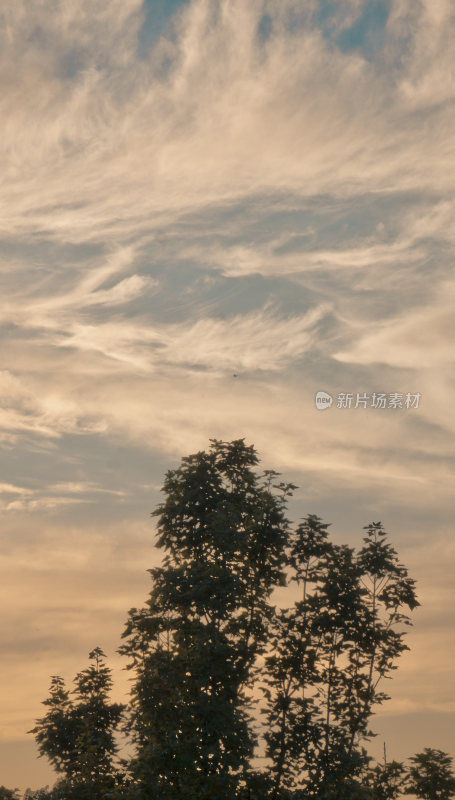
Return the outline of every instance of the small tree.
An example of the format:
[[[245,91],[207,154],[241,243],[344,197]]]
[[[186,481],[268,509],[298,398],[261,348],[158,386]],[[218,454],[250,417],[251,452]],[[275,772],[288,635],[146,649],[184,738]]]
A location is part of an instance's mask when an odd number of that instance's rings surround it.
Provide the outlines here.
[[[406,772],[402,763],[395,761],[391,761],[390,763],[378,764],[368,772],[364,780],[366,786],[370,788],[372,800],[398,800],[402,795],[402,791],[405,785],[406,779]]]
[[[429,748],[425,748],[423,753],[417,754],[410,759],[412,765],[409,769],[409,777],[406,792],[415,795],[423,800],[451,800],[455,795],[455,778],[452,768],[452,758],[446,753],[440,750]]]
[[[1,787],[0,785],[0,800],[19,800],[19,796],[18,791],[17,789],[12,790],[8,789],[2,785]]]
[[[98,647],[89,654],[90,666],[79,673],[74,680],[75,687],[70,696],[61,677],[54,676],[51,683],[50,696],[44,703],[49,709],[48,713],[38,721],[32,732],[38,744],[40,755],[47,757],[58,773],[64,776],[54,789],[56,797],[74,798],[78,800],[104,800],[106,792],[118,785],[120,778],[115,762],[117,749],[114,734],[120,722],[124,706],[108,702],[112,683],[110,670],[104,662],[105,653]]]
[[[395,661],[407,647],[404,642],[405,627],[410,622],[401,609],[417,606],[414,584],[401,564],[380,523],[373,523],[365,528],[364,546],[356,553],[352,548],[331,543],[328,538],[328,528],[317,516],[309,515],[291,537],[288,561],[292,580],[301,588],[301,599],[291,608],[280,611],[274,619],[274,633],[266,663],[265,691],[267,731],[265,735],[274,783],[273,799],[281,797],[281,787],[304,790],[305,797],[347,799],[355,797],[369,760],[362,743],[371,736],[367,725],[374,706],[383,702],[388,696],[378,689],[380,682],[396,668]]]

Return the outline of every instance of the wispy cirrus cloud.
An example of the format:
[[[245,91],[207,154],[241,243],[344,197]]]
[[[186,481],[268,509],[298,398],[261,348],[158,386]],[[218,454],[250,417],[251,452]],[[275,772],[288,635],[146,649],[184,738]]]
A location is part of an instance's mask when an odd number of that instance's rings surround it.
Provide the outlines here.
[[[281,371],[301,356],[311,347],[317,324],[330,309],[327,305],[316,308],[304,315],[286,319],[281,319],[269,309],[242,316],[235,316],[227,320],[206,318],[187,324],[163,325],[155,328],[126,323],[118,323],[94,326],[74,326],[73,332],[58,343],[62,346],[83,350],[93,350],[105,356],[148,371],[158,367],[178,366],[192,368],[203,367],[215,373],[222,373],[229,369]]]
[[[412,331],[420,298],[411,298],[394,326],[373,315],[377,332],[369,333],[374,293],[380,293],[382,305],[408,282],[415,290],[435,244],[444,250],[439,280],[453,246],[453,176],[446,163],[452,148],[446,133],[452,107],[429,97],[425,84],[438,47],[438,67],[449,76],[451,54],[446,33],[453,21],[447,3],[393,3],[385,17],[383,50],[366,54],[367,40],[341,47],[339,35],[361,28],[369,8],[363,1],[328,5],[324,16],[317,3],[275,5],[255,0],[247,6],[234,0],[211,5],[200,0],[182,6],[173,23],[147,53],[137,45],[148,10],[137,1],[107,8],[102,4],[68,4],[50,15],[45,4],[20,3],[4,12],[5,55],[2,62],[4,122],[4,234],[8,236],[100,247],[103,256],[81,255],[65,271],[56,260],[35,276],[28,264],[30,281],[10,282],[5,255],[3,321],[21,333],[8,333],[16,371],[9,362],[9,372],[21,385],[11,405],[6,395],[1,419],[5,431],[50,436],[58,432],[106,433],[106,421],[86,417],[73,393],[91,394],[86,383],[96,373],[168,370],[207,370],[215,375],[230,370],[267,370],[279,377],[297,357],[317,352],[318,358],[371,368],[379,361],[395,368],[418,369]],[[257,274],[271,281],[298,277],[314,296],[303,315],[263,312],[264,304],[243,314],[199,314],[204,299],[184,321],[158,322],[145,306],[153,294],[168,302],[156,274],[169,260],[169,252],[184,271],[187,261],[238,281]],[[389,231],[378,216],[373,230],[360,211],[373,195],[398,210],[401,222]],[[254,229],[239,242],[229,220],[230,209],[260,197],[254,212]],[[200,226],[214,207],[220,209],[219,228],[225,236],[215,244],[197,241],[188,216]],[[58,364],[66,376],[51,387],[37,377],[36,365]],[[256,233],[278,208],[283,213],[265,244]],[[339,272],[346,272],[358,294],[337,284]],[[312,203],[324,208],[322,216],[305,221]],[[351,203],[351,220],[340,221],[339,207]],[[429,336],[424,347],[429,365],[436,341]],[[330,330],[322,325],[321,309],[330,309]],[[291,241],[303,231],[308,241],[295,247]],[[415,126],[422,109],[427,109],[425,125]],[[17,65],[17,83],[11,83],[11,65]],[[285,217],[289,235],[278,230]],[[450,96],[448,76],[441,91]],[[23,102],[17,103],[19,85]]]
[[[89,503],[94,501],[95,497],[99,494],[115,496],[121,499],[125,496],[125,492],[99,486],[91,482],[81,482],[67,481],[52,484],[29,487],[6,483],[0,483],[0,511],[7,512],[34,512],[55,510],[65,506],[81,503]]]
[[[114,23],[114,10],[81,7],[78,13],[59,10],[50,17],[42,5],[25,25],[25,5],[8,14],[10,30],[16,21],[13,61],[19,59],[24,102],[18,105],[14,92],[3,98],[7,128],[3,143],[4,161],[9,167],[3,177],[4,189],[12,188],[3,223],[4,231],[37,232],[64,240],[84,241],[132,235],[164,225],[186,211],[218,202],[230,202],[257,192],[292,192],[303,197],[326,192],[345,197],[357,192],[421,189],[450,191],[453,181],[445,166],[449,143],[445,135],[448,109],[435,110],[430,122],[414,137],[415,115],[403,105],[402,91],[355,52],[340,52],[311,24],[295,31],[285,23],[295,4],[288,2],[273,10],[259,0],[246,4],[232,1],[213,6],[200,0],[185,8],[172,38],[159,44],[167,69],[160,70],[156,52],[148,59],[137,60],[137,34],[142,12],[139,2],[127,4]],[[53,32],[67,54],[72,42],[80,44],[82,64],[68,78],[53,48],[45,48],[35,30],[40,28],[34,17]],[[413,11],[407,7],[408,24],[414,26],[414,49],[427,23],[428,5]],[[256,34],[265,12],[271,19],[270,35],[264,43]],[[27,42],[31,63],[23,62],[20,44]],[[102,63],[109,50],[116,53],[116,64]],[[26,133],[32,122],[37,135],[30,139]]]
[[[376,325],[373,331],[365,330],[349,350],[335,353],[334,357],[341,361],[371,365],[381,363],[396,367],[413,369],[419,374],[426,369],[439,369],[453,366],[455,359],[453,344],[455,333],[455,325],[453,317],[453,308],[455,296],[455,285],[452,280],[442,284],[430,300],[424,305],[408,311],[406,315],[400,315]]]

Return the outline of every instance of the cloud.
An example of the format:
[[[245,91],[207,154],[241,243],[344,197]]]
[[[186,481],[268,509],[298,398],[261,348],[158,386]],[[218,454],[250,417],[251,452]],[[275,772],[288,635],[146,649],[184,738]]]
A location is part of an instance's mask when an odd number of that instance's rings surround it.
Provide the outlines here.
[[[455,284],[449,280],[442,284],[424,304],[414,309],[410,309],[394,318],[357,328],[355,338],[345,350],[334,353],[334,358],[343,363],[363,365],[375,370],[375,365],[386,365],[394,369],[397,374],[409,374],[407,380],[413,391],[422,394],[421,413],[429,422],[452,435],[455,429],[452,410],[455,381],[453,342],[455,330],[453,320],[453,299],[455,295]],[[451,486],[453,479],[452,472],[448,477]]]
[[[261,311],[242,316],[237,315],[228,320],[204,319],[184,325],[164,325],[154,328],[128,323],[111,323],[95,326],[75,326],[70,336],[62,339],[59,345],[82,350],[94,350],[110,358],[124,362],[129,365],[149,371],[155,366],[171,366],[203,367],[219,374],[232,369],[251,370],[283,370],[294,360],[302,356],[311,345],[316,325],[329,310],[329,306],[321,306],[302,316],[282,320],[268,311]]]
[[[341,361],[364,364],[384,363],[395,367],[416,369],[419,373],[426,368],[436,369],[452,365],[455,359],[452,345],[455,332],[453,317],[453,304],[455,296],[455,282],[446,281],[437,291],[435,296],[425,306],[411,310],[393,319],[389,319],[381,323],[375,323],[373,332],[366,329],[364,334],[357,338],[355,345],[348,351],[335,354],[335,358]]]
[[[446,134],[453,110],[445,103],[432,104],[423,125],[416,127],[416,109],[426,94],[422,82],[434,55],[428,25],[439,40],[444,66],[451,57],[444,32],[452,23],[448,4],[398,2],[390,10],[383,53],[365,58],[359,50],[341,51],[335,37],[361,18],[365,3],[345,2],[325,20],[318,15],[318,4],[243,2],[232,0],[212,4],[198,0],[183,7],[174,24],[147,54],[137,48],[145,7],[134,1],[120,5],[70,3],[50,11],[48,5],[21,2],[5,11],[5,47],[10,48],[1,65],[4,87],[3,188],[9,197],[2,230],[17,247],[10,264],[26,278],[19,283],[8,271],[8,255],[4,256],[2,317],[9,339],[0,423],[8,443],[26,436],[56,438],[68,435],[131,435],[135,441],[153,429],[164,449],[181,450],[207,431],[178,408],[179,383],[188,380],[192,411],[197,408],[200,381],[215,407],[206,418],[216,427],[229,418],[232,429],[242,416],[223,407],[218,398],[224,374],[264,372],[271,396],[280,391],[298,362],[303,372],[286,401],[296,414],[309,371],[321,364],[328,375],[340,365],[363,368],[369,379],[379,364],[399,370],[429,390],[420,370],[451,362],[447,331],[450,324],[444,275],[453,243],[453,172],[447,168],[450,143]],[[183,273],[202,268],[238,281],[256,274],[275,281],[299,279],[311,295],[302,313],[279,310],[270,298],[241,313],[201,313],[204,298],[183,321],[159,319],[159,303],[169,301],[155,273],[169,271],[171,258]],[[380,312],[411,284],[415,293],[436,244],[442,255],[434,303],[426,312],[418,296],[405,298],[406,309],[381,319]],[[28,239],[62,248],[77,244],[77,257],[66,258],[51,250],[51,260],[38,270],[19,247]],[[395,223],[384,226],[380,212],[371,227],[364,210],[372,197],[380,199]],[[342,474],[362,475],[359,453],[350,456]],[[248,208],[241,242],[230,216]],[[432,400],[427,422],[450,427]],[[250,385],[237,393],[255,408],[257,387]],[[206,218],[218,212],[217,237],[207,236]],[[149,422],[145,408],[151,391],[156,425]],[[288,427],[277,414],[274,422],[287,442]],[[11,69],[16,66],[22,101],[11,81]],[[349,204],[352,219],[340,219],[340,208]],[[258,35],[266,13],[270,23],[267,35]],[[173,291],[181,301],[181,287],[174,276]],[[339,471],[337,454],[326,469]],[[248,424],[263,437],[251,414]],[[312,205],[323,211],[309,220]],[[297,233],[305,242],[293,247]]]
[[[453,52],[450,33],[455,23],[455,14],[450,0],[420,0],[417,4],[401,0],[396,6],[390,21],[391,26],[398,23],[402,32],[412,26],[412,35],[407,58],[407,74],[401,79],[400,88],[405,100],[411,108],[422,109],[445,103],[453,99],[455,92],[455,82],[453,74]]]
[[[30,495],[32,492],[32,490],[19,486],[13,484],[5,483],[0,483],[0,494],[9,494],[26,495]]]
[[[107,288],[103,288],[107,282],[111,282],[115,275],[131,269],[135,256],[135,249],[130,246],[118,248],[106,256],[104,263],[92,262],[71,265],[69,280],[66,273],[61,281],[65,285],[63,290],[48,277],[43,281],[41,277],[30,285],[25,286],[15,285],[12,291],[6,287],[7,299],[2,310],[3,323],[11,322],[24,328],[57,328],[91,306],[114,307],[128,303],[156,286],[156,282],[149,276],[131,275],[116,282]],[[71,286],[66,285],[71,281]]]
[[[69,481],[67,482],[60,482],[53,484],[49,487],[51,491],[73,494],[85,494],[94,492],[96,493],[100,492],[113,495],[122,496],[124,493],[110,489],[97,486],[90,482],[75,482]]]
[[[370,238],[365,241],[357,242],[347,249],[303,249],[296,252],[282,252],[281,248],[287,243],[281,239],[260,248],[243,245],[234,245],[230,247],[209,249],[201,247],[199,251],[193,249],[182,253],[182,259],[189,255],[195,257],[197,253],[202,261],[220,270],[227,276],[234,277],[259,273],[267,276],[280,275],[297,275],[308,271],[327,270],[355,270],[378,267],[395,269],[401,263],[416,263],[426,256],[425,248],[418,246],[409,235],[390,243],[375,241]]]
[[[255,0],[247,5],[235,0],[214,5],[198,0],[186,8],[165,56],[172,64],[163,72],[154,59],[138,61],[136,40],[142,7],[136,2],[107,8],[68,5],[69,11],[40,4],[27,22],[29,7],[23,4],[8,12],[8,30],[15,30],[14,59],[21,60],[22,103],[11,90],[2,98],[5,123],[2,159],[8,166],[3,178],[4,189],[10,191],[10,201],[5,211],[3,230],[23,235],[41,233],[65,241],[116,240],[159,227],[192,208],[205,209],[209,204],[231,202],[258,193],[292,193],[305,197],[326,192],[345,197],[352,193],[418,188],[454,188],[450,171],[446,170],[448,110],[436,112],[430,126],[411,136],[415,120],[403,106],[402,93],[357,54],[338,51],[315,27],[299,28],[296,34],[285,22],[295,4],[286,2],[281,9]],[[84,66],[71,79],[49,59],[56,59],[55,48],[47,48],[35,30],[45,31],[67,53],[75,42],[84,54]],[[262,43],[256,33],[265,10],[272,19],[272,35]],[[415,23],[415,49],[424,33],[427,18],[422,12]],[[103,59],[112,51],[115,64],[96,66],[101,39]],[[30,60],[22,62],[26,42]],[[27,135],[33,125],[34,137]]]
[[[63,506],[89,502],[86,498],[82,499],[59,497],[51,497],[41,496],[39,497],[12,501],[5,504],[3,508],[6,512],[29,511],[27,512],[48,511],[52,511]]]
[[[81,504],[94,502],[94,496],[101,494],[123,499],[126,492],[99,486],[90,482],[76,482],[72,481],[62,482],[46,485],[43,480],[38,488],[31,488],[5,483],[0,484],[0,511],[7,512],[45,512],[57,510],[69,505]],[[1,499],[1,495],[6,495],[6,500]],[[18,499],[12,499],[18,495]]]

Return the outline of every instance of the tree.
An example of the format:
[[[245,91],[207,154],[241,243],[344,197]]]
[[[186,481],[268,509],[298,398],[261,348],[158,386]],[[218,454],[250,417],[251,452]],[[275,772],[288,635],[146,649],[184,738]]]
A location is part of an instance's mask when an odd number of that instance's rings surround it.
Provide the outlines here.
[[[254,469],[258,461],[254,448],[239,440],[229,443],[213,440],[210,450],[184,458],[180,467],[167,473],[164,488],[166,499],[155,512],[158,519],[158,546],[164,550],[163,566],[150,570],[154,583],[146,608],[131,611],[125,633],[126,643],[122,648],[136,674],[132,699],[131,730],[138,752],[130,767],[144,797],[229,800],[247,784],[256,741],[248,690],[252,683],[257,658],[265,649],[273,609],[268,600],[275,586],[284,584],[285,549],[289,526],[284,514],[285,499],[293,487],[285,484],[271,485],[277,474],[271,471],[259,475]]]
[[[17,789],[11,790],[8,789],[2,785],[1,787],[0,785],[0,800],[18,800],[19,797]]]
[[[266,660],[265,690],[267,731],[265,735],[274,783],[273,799],[280,798],[282,787],[303,789],[306,797],[329,798],[354,798],[369,760],[362,743],[370,737],[368,722],[374,706],[383,702],[388,696],[377,688],[395,667],[396,658],[407,648],[403,640],[408,618],[402,611],[403,607],[412,609],[417,605],[414,584],[401,564],[380,523],[373,523],[365,528],[364,546],[356,553],[352,548],[331,543],[328,538],[328,526],[311,514],[297,528],[291,538],[288,558],[291,580],[300,587],[302,597],[292,608],[281,611],[274,617],[270,653]]]
[[[406,770],[401,762],[391,761],[392,762],[377,765],[367,773],[365,780],[365,785],[371,789],[371,797],[375,800],[398,800],[402,795],[402,790],[405,786],[406,778]]]
[[[50,696],[44,703],[49,709],[47,714],[37,721],[35,728],[31,732],[35,735],[40,754],[47,757],[56,770],[64,776],[54,788],[52,797],[79,800],[104,800],[108,791],[113,790],[120,780],[120,774],[115,763],[117,748],[114,735],[119,725],[124,708],[121,704],[108,702],[112,683],[111,672],[104,662],[105,655],[99,647],[89,653],[90,666],[78,674],[74,680],[75,687],[70,695],[61,676],[54,676],[51,683]]]
[[[372,794],[364,780],[369,760],[363,745],[371,735],[367,726],[374,706],[388,698],[378,687],[381,680],[390,676],[397,658],[406,648],[404,636],[409,620],[403,610],[418,606],[414,586],[379,522],[369,525],[360,551],[328,541],[328,526],[311,514],[292,532],[285,515],[287,499],[296,487],[279,481],[276,471],[257,472],[257,453],[240,439],[229,443],[213,440],[210,449],[184,458],[180,467],[167,473],[164,486],[165,500],[158,508],[158,545],[164,552],[163,565],[150,571],[154,584],[145,608],[131,610],[121,652],[128,656],[134,679],[129,726],[137,751],[130,767],[138,798],[162,800],[286,799],[365,800]],[[270,601],[273,590],[287,581],[296,583],[302,598],[290,608],[277,611]],[[253,756],[265,750],[266,766],[261,770],[254,766]],[[260,689],[265,700],[258,710]]]
[[[452,758],[443,751],[426,747],[423,753],[417,754],[409,759],[412,763],[409,769],[409,780],[406,790],[407,794],[414,794],[423,800],[449,800],[455,796],[455,778],[452,768]]]

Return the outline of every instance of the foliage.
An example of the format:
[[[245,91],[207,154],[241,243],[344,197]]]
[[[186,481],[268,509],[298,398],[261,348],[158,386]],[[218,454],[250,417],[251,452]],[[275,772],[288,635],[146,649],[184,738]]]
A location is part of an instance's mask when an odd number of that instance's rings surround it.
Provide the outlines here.
[[[266,660],[265,690],[267,731],[265,737],[276,789],[271,796],[279,798],[280,786],[304,788],[306,797],[328,798],[334,794],[340,798],[341,785],[346,785],[346,796],[352,796],[355,789],[352,781],[362,775],[369,759],[361,743],[370,737],[368,722],[374,706],[388,698],[377,686],[394,669],[397,657],[406,649],[403,626],[410,623],[402,609],[417,606],[414,585],[387,539],[381,523],[373,523],[365,528],[364,546],[357,553],[349,547],[330,543],[326,526],[317,516],[309,515],[291,537],[288,559],[292,580],[300,587],[302,599],[291,608],[279,611],[273,621],[270,654]]]
[[[332,542],[326,525],[316,515],[309,515],[293,530],[286,519],[286,503],[295,486],[280,481],[278,472],[259,472],[257,453],[242,440],[227,442],[212,440],[210,449],[185,457],[179,467],[167,473],[163,489],[165,498],[156,510],[159,548],[164,552],[161,566],[151,569],[152,589],[144,608],[130,610],[121,650],[133,675],[131,699],[124,725],[135,749],[130,762],[118,762],[114,735],[122,718],[123,706],[108,701],[112,678],[99,648],[90,653],[91,666],[77,675],[71,694],[60,677],[53,677],[47,713],[33,729],[39,748],[62,776],[53,789],[28,794],[26,800],[229,800],[397,800],[404,790],[426,800],[449,800],[455,793],[450,757],[440,751],[428,749],[412,758],[410,768],[393,761],[372,767],[365,747],[372,735],[368,724],[374,709],[388,698],[382,687],[404,650],[409,611],[418,606],[414,585],[379,521],[367,525],[360,550]],[[298,599],[290,608],[276,608],[272,602],[274,589],[295,586]]]
[[[254,449],[237,440],[229,444],[213,440],[211,450],[184,458],[181,467],[167,473],[164,489],[167,499],[155,512],[158,517],[158,546],[165,551],[163,566],[151,570],[154,585],[145,609],[131,611],[122,652],[130,658],[130,667],[135,669],[136,679],[132,701],[131,730],[138,751],[131,770],[147,798],[153,791],[156,798],[208,798],[231,799],[246,781],[256,741],[247,689],[251,685],[256,658],[264,651],[273,610],[268,601],[274,586],[284,584],[285,548],[289,527],[284,515],[285,497],[293,488],[283,483],[272,489],[273,471],[258,475],[253,468],[258,462]]]
[[[18,789],[12,790],[7,789],[7,788],[3,786],[4,785],[0,786],[0,800],[17,800],[19,796],[18,793]]]
[[[409,770],[409,782],[407,788],[407,793],[414,794],[423,800],[449,800],[455,796],[455,778],[452,768],[452,758],[441,750],[425,748],[423,753],[417,754],[410,759],[412,764]]]
[[[365,786],[370,787],[372,800],[395,800],[402,796],[402,791],[406,783],[406,771],[403,764],[397,761],[393,761],[388,763],[378,764],[371,770],[367,774],[364,780]]]
[[[64,775],[55,788],[53,796],[83,800],[100,800],[119,783],[120,776],[114,761],[117,750],[114,734],[120,722],[124,706],[108,701],[112,683],[110,670],[104,662],[105,655],[99,647],[89,654],[90,664],[88,668],[80,672],[74,680],[75,686],[70,696],[61,677],[54,676],[51,683],[50,696],[44,703],[49,709],[46,715],[38,720],[33,730],[41,756],[45,755],[58,772]]]
[[[166,500],[158,509],[158,544],[165,552],[162,566],[151,570],[153,586],[146,608],[131,610],[122,650],[136,674],[130,727],[138,750],[131,771],[145,795],[154,791],[157,798],[229,798],[255,792],[273,800],[301,791],[305,797],[324,798],[366,796],[360,780],[369,762],[362,744],[369,737],[368,723],[373,707],[387,698],[377,685],[393,671],[397,657],[407,648],[403,640],[408,618],[403,610],[417,606],[413,581],[407,575],[379,522],[367,527],[363,546],[359,551],[329,542],[326,524],[311,514],[291,533],[285,514],[286,500],[295,486],[276,482],[277,472],[257,473],[257,454],[241,440],[228,443],[213,440],[211,449],[183,459],[181,467],[167,474],[164,489]],[[278,611],[268,602],[273,588],[285,585],[285,574],[298,585],[302,598],[291,608]],[[263,737],[252,712],[251,687],[263,690]],[[256,745],[263,741],[268,765],[260,777],[251,765]]]

